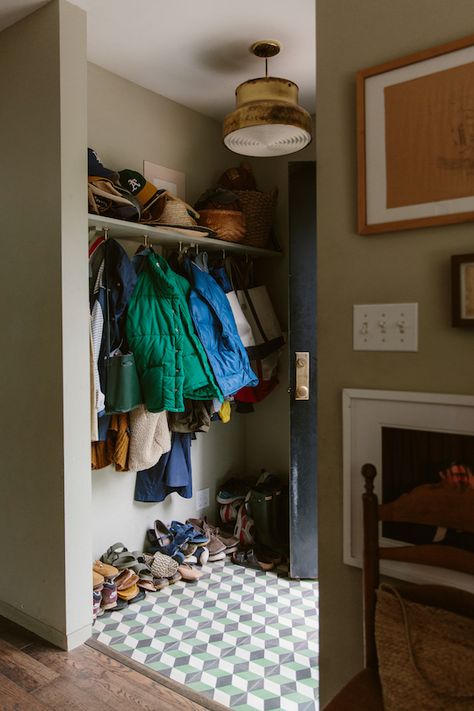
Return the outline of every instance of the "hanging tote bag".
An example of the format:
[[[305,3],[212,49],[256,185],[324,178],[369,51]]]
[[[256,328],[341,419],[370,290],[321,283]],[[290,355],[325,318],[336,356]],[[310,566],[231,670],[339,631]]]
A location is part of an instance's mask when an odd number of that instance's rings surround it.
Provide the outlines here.
[[[106,340],[107,346],[105,392],[105,411],[107,415],[126,413],[136,408],[143,403],[141,389],[133,353],[124,354],[118,349],[111,354],[110,349],[111,338],[109,285],[107,275],[107,268],[105,268],[106,306]],[[107,260],[107,247],[104,254]]]
[[[110,355],[106,362],[106,389],[105,408],[106,414],[116,414],[125,413],[135,409],[142,403],[141,391],[134,357],[133,353]]]
[[[268,293],[266,287],[262,285],[246,289],[237,290],[237,297],[243,313],[251,328],[255,345],[248,348],[249,359],[263,359],[283,347],[285,341]]]
[[[237,329],[238,334],[243,344],[246,349],[255,346],[255,340],[252,329],[244,314],[236,292],[234,289],[226,269],[225,261],[221,264],[215,266],[210,270],[211,274],[221,287],[225,293],[233,314]]]
[[[226,267],[244,316],[250,326],[255,344],[247,346],[247,352],[250,359],[263,359],[283,347],[285,340],[267,290],[264,285],[252,286],[253,276],[253,264],[239,265],[233,260],[226,260]]]

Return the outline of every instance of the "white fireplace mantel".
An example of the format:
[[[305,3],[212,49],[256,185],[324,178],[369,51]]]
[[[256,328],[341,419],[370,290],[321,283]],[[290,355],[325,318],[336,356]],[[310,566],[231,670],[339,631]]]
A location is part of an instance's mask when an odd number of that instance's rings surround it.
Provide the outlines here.
[[[369,462],[376,466],[378,474],[375,480],[375,491],[380,501],[382,486],[382,442],[381,431],[383,426],[425,430],[474,436],[474,396],[431,393],[354,389],[343,389],[343,465],[344,487],[344,563],[362,568],[363,548],[362,509],[362,496],[364,484],[361,472],[362,465]],[[381,561],[381,574],[409,581],[453,585],[474,592],[473,577],[444,569],[391,561]],[[403,542],[381,537],[381,545],[396,546]]]

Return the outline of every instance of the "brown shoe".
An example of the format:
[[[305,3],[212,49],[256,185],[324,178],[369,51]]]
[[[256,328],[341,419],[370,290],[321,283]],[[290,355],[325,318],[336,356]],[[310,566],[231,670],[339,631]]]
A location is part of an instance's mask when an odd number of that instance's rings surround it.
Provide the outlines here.
[[[216,534],[217,529],[206,522],[206,519],[199,519],[189,518],[186,523],[190,524],[200,533],[202,533],[209,538],[209,542],[207,546],[209,550],[209,560],[210,559],[224,551],[225,554],[226,546]]]

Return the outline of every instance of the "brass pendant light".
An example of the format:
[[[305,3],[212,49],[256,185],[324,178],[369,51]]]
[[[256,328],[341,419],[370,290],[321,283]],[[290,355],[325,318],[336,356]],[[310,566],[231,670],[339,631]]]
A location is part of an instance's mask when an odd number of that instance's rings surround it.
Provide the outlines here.
[[[265,58],[265,77],[249,80],[239,85],[236,90],[236,109],[225,117],[223,125],[223,140],[227,148],[242,155],[264,157],[278,156],[298,152],[311,142],[311,118],[308,112],[298,105],[298,85],[286,79],[269,77],[267,68],[268,58],[280,53],[280,44],[274,40],[262,40],[253,44],[250,50],[257,57]]]

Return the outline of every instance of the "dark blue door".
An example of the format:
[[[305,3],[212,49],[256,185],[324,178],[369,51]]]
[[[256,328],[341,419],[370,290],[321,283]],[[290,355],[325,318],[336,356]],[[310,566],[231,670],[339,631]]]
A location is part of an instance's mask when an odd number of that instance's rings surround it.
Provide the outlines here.
[[[316,419],[316,166],[313,161],[289,163],[289,314],[290,409],[290,577],[314,579],[318,576],[317,543],[318,528],[317,523]]]

